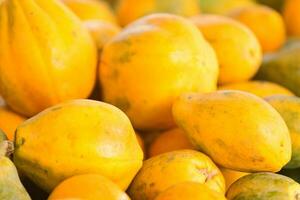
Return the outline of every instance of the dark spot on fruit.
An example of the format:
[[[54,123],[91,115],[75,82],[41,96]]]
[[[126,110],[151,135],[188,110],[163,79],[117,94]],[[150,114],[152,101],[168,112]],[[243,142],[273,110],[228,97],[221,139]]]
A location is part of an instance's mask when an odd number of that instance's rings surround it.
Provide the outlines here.
[[[126,63],[130,62],[132,58],[136,53],[128,51],[125,52],[120,56],[118,60],[122,63]]]
[[[51,109],[53,110],[50,111],[56,111],[62,109],[62,106],[57,106]]]
[[[295,196],[295,200],[300,200],[300,193],[297,193]]]
[[[155,183],[153,181],[151,184],[150,182],[150,187],[154,187],[155,185]]]
[[[116,98],[113,102],[113,104],[122,110],[125,111],[129,110],[131,106],[129,100],[125,97],[118,97],[120,98]]]

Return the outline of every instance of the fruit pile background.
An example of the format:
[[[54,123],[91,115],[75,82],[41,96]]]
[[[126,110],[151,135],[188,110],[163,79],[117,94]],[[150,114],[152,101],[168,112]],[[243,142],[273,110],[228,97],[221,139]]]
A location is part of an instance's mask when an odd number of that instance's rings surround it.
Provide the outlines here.
[[[0,200],[182,200],[300,200],[300,25],[300,0],[87,0],[0,0]]]

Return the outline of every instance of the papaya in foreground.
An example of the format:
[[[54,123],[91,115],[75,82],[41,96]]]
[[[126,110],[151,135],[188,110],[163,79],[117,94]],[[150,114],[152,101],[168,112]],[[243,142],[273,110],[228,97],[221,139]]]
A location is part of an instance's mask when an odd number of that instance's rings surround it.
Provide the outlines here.
[[[231,90],[224,90],[211,93],[201,94],[196,93],[190,94],[184,94],[173,104],[173,114],[178,126],[182,128],[189,136],[198,149],[206,153],[219,165],[223,167],[239,171],[253,172],[258,171],[265,171],[278,172],[291,158],[291,141],[288,128],[279,113],[270,105],[262,99],[249,93]]]
[[[179,183],[189,181],[205,184],[209,188],[216,192],[223,194],[225,193],[225,184],[223,176],[220,171],[208,156],[202,153],[192,150],[180,150],[166,153],[151,158],[145,161],[142,168],[134,179],[128,191],[130,196],[134,200],[151,200],[170,187]]]
[[[40,187],[49,192],[62,181],[67,178],[78,174],[89,173],[101,174],[116,183],[121,188],[125,190],[128,186],[142,165],[143,153],[138,143],[135,133],[129,120],[125,114],[114,106],[105,103],[89,100],[71,100],[47,109],[34,117],[26,121],[17,128],[15,142],[15,146],[14,161],[19,170]]]
[[[30,117],[51,106],[66,100],[80,98],[87,98],[93,89],[96,78],[97,54],[97,50],[92,38],[84,27],[81,21],[61,2],[57,0],[49,0],[45,1],[33,0],[10,0],[8,1],[1,1],[0,9],[0,91],[1,95],[9,106],[15,111],[25,116]]]
[[[285,176],[277,174],[271,173],[254,173],[243,177],[234,183],[229,189],[226,196],[227,196],[228,200],[255,200],[253,199],[262,200],[300,200],[300,185],[293,180]]]

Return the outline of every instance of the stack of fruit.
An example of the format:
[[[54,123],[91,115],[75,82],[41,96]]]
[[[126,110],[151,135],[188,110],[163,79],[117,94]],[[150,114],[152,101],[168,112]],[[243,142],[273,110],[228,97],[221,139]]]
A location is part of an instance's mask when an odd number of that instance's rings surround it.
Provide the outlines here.
[[[300,200],[300,104],[300,63],[300,0],[181,0],[121,0],[117,1],[83,0],[0,0],[0,200],[130,200]]]

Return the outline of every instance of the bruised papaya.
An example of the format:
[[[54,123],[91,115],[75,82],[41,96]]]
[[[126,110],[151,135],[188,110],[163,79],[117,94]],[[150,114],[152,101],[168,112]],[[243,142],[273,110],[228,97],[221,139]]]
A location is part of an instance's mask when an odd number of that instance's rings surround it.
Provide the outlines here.
[[[300,120],[300,98],[298,97],[292,97],[278,95],[272,96],[271,96],[265,99],[281,114],[282,117],[285,121],[289,129],[292,142],[292,157],[290,161],[285,167],[286,168],[299,168],[300,166],[300,126],[299,128]]]
[[[87,98],[94,86],[96,75],[97,51],[93,40],[81,22],[62,2],[55,0],[6,0],[0,3],[0,92],[8,105],[15,111],[26,116],[31,116],[39,112],[48,107],[65,100],[77,98]]]
[[[271,173],[254,173],[243,177],[237,181],[233,184],[231,186],[227,192],[227,196],[228,200],[300,200],[300,186],[298,183],[291,179],[282,175]]]
[[[199,94],[184,94],[173,104],[173,114],[177,123],[189,136],[196,147],[200,150],[206,153],[219,165],[223,167],[235,170],[248,172],[265,171],[277,172],[291,160],[291,141],[288,128],[281,116],[272,106],[262,99],[249,93],[231,90],[224,90],[211,93]]]
[[[47,109],[34,117],[21,124],[17,129],[15,137],[15,144],[14,161],[18,169],[36,184],[48,192],[49,192],[62,181],[72,176],[85,173],[94,173],[102,175],[108,178],[119,186],[122,190],[126,189],[142,165],[143,153],[138,143],[135,133],[129,120],[125,114],[114,106],[105,103],[89,100],[71,100]]]

